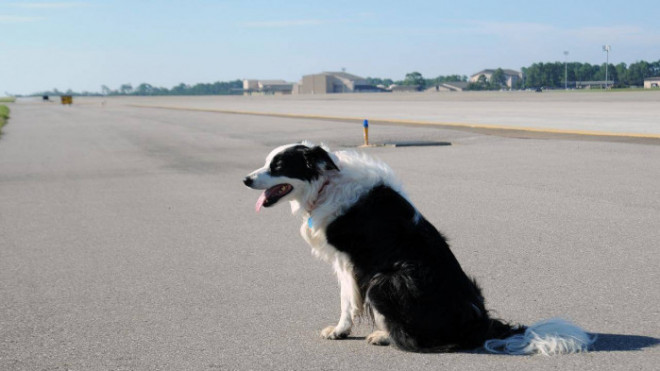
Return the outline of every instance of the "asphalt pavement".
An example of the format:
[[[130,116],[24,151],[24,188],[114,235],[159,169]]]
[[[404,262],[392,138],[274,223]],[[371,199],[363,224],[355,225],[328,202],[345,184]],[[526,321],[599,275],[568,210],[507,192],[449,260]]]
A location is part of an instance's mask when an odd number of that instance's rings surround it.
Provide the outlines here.
[[[660,139],[660,90],[630,91],[608,91],[590,90],[562,91],[538,93],[528,91],[468,92],[332,94],[273,96],[224,96],[170,97],[114,97],[108,100],[108,104],[127,104],[146,107],[160,107],[197,110],[278,114],[293,117],[324,117],[356,120],[369,119],[373,121],[437,125],[457,129],[491,129],[500,133],[509,131],[570,133],[575,134],[585,133],[609,135],[613,134]],[[85,101],[98,102],[99,98],[84,98]]]
[[[356,148],[362,142],[362,127],[357,123],[133,107],[123,103],[93,101],[67,106],[27,100],[11,104],[12,115],[0,138],[0,370],[506,370],[656,370],[660,361],[660,269],[660,145],[602,141],[510,138],[434,127],[371,125],[370,136],[373,143],[424,141],[451,142],[450,146],[427,146]],[[339,289],[331,267],[313,257],[297,231],[302,220],[290,215],[288,204],[254,213],[257,192],[242,186],[242,177],[262,164],[267,153],[276,146],[304,139],[325,143],[332,148],[362,150],[391,164],[417,208],[450,239],[451,247],[464,269],[482,284],[488,307],[499,317],[525,324],[556,316],[568,318],[600,337],[591,353],[552,357],[491,355],[480,352],[445,354],[417,354],[368,345],[364,338],[373,328],[364,320],[346,341],[321,340],[319,331],[339,318]]]

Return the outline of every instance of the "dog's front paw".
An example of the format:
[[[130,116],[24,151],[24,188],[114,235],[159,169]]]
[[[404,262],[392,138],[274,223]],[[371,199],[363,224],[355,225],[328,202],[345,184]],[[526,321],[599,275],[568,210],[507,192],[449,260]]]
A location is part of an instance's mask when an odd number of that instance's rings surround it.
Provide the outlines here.
[[[321,331],[321,337],[325,339],[335,340],[339,339],[343,339],[347,337],[350,333],[350,328],[342,331],[342,330],[334,326],[329,326],[327,327]]]

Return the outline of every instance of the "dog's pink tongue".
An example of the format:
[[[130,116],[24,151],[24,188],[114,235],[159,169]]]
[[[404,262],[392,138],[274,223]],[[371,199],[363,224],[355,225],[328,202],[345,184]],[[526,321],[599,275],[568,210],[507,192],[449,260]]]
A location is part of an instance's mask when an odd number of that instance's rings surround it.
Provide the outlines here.
[[[256,212],[259,212],[264,203],[266,199],[266,192],[264,191],[260,196],[257,201],[255,206]]]

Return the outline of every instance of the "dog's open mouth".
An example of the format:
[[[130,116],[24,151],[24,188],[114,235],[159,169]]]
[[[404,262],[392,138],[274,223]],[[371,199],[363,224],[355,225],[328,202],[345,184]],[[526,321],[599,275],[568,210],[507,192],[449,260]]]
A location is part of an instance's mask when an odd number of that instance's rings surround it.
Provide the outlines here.
[[[257,213],[262,207],[269,207],[276,203],[280,199],[285,196],[293,190],[293,186],[289,184],[279,184],[269,188],[264,191],[259,198],[255,206]]]

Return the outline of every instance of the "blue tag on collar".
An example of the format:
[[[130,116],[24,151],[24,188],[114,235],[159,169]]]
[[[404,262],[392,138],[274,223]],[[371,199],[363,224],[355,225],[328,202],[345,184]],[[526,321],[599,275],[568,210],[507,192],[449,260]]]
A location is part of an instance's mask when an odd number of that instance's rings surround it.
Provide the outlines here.
[[[313,222],[311,217],[309,217],[307,223],[308,227],[311,229],[313,226]]]

